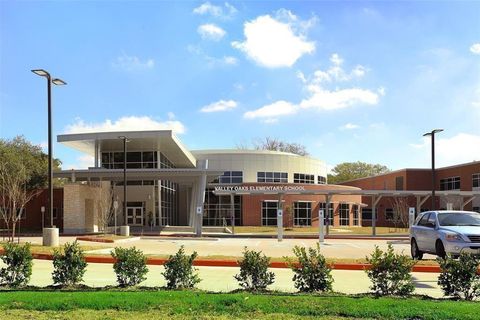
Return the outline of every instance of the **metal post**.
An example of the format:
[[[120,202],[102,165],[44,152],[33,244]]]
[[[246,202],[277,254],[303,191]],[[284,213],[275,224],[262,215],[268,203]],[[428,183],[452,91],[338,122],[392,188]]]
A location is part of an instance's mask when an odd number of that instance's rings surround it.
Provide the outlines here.
[[[322,243],[324,242],[324,211],[325,210],[321,209],[319,211],[319,217],[318,215],[319,223],[319,242]]]
[[[283,194],[279,194],[278,204],[277,215],[277,232],[278,230],[277,238],[279,242],[283,240],[283,203],[282,205]]]
[[[443,131],[443,129],[435,129],[430,132],[425,133],[423,136],[431,136],[431,152],[432,172],[432,210],[436,210],[435,199],[435,149],[435,134]]]
[[[127,137],[124,136],[123,139],[124,162],[123,179],[123,207],[124,221],[124,225],[127,225],[127,187],[126,183],[127,183],[126,175],[127,163],[126,165],[127,159],[127,146],[126,148],[127,141]]]
[[[48,108],[48,181],[49,195],[48,208],[50,215],[50,224],[53,229],[53,191],[52,180],[53,176],[52,167],[52,156],[53,152],[52,147],[52,117],[51,94],[51,78],[49,74],[47,76]]]
[[[326,234],[329,235],[330,217],[330,208],[331,196],[332,195],[328,194],[326,196],[326,215],[327,219],[326,230]],[[332,221],[333,223],[333,218]]]
[[[436,132],[432,131],[431,138],[431,153],[432,161],[432,210],[435,210],[436,203],[435,202],[435,133]]]

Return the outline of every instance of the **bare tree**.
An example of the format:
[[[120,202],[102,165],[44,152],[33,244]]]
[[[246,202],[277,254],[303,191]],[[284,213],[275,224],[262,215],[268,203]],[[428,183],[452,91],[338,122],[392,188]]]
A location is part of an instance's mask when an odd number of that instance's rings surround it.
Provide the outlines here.
[[[8,163],[2,161],[0,164],[0,214],[5,223],[6,228],[11,231],[9,238],[10,242],[14,240],[15,234],[17,224],[22,217],[26,205],[34,196],[38,194],[39,190],[27,190],[26,188],[27,178],[25,166],[20,163],[15,164],[17,170],[13,170],[8,165]]]
[[[283,141],[278,138],[266,137],[262,139],[257,139],[253,141],[253,145],[256,150],[264,150],[279,151],[292,153],[303,156],[308,156],[309,154],[306,149],[304,145],[297,143],[291,143]]]
[[[100,183],[97,188],[94,188],[95,195],[94,196],[98,197],[98,211],[97,209],[98,214],[97,219],[100,230],[106,235],[108,231],[108,227],[109,223],[112,219],[114,214],[113,201],[114,196],[113,187],[108,183]]]
[[[458,195],[446,195],[448,196],[444,196],[441,200],[442,206],[446,208],[448,203],[451,203],[454,210],[460,210],[462,206],[463,202],[463,197]]]
[[[408,226],[409,220],[408,222],[409,216],[409,210],[408,197],[394,197],[390,200],[391,206],[392,204],[393,212],[392,223],[394,224],[395,230],[396,232],[399,225],[403,227],[404,227]]]

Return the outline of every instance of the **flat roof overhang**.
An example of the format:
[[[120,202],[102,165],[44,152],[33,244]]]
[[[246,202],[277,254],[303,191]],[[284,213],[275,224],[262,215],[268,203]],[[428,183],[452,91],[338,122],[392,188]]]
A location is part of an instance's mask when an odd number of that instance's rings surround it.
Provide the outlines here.
[[[167,180],[179,183],[191,182],[206,173],[208,182],[223,174],[223,171],[195,169],[185,168],[187,169],[126,169],[126,175],[127,181],[138,180]],[[97,168],[99,169],[77,170],[66,170],[55,172],[53,174],[55,178],[67,178],[73,181],[123,181],[124,169],[111,169]]]
[[[270,191],[256,190],[231,190],[215,189],[214,192],[217,195],[228,195],[232,194],[245,195],[262,195],[266,194],[270,195],[275,194],[279,195],[282,194],[311,195],[349,195],[372,196],[430,196],[432,192],[431,190],[425,191],[409,191],[401,190],[403,191],[391,190],[362,190],[358,189],[346,190],[339,189],[297,190],[289,192],[288,190],[276,191],[268,190]],[[480,191],[435,191],[436,196],[480,196]]]
[[[118,138],[124,136],[128,138],[127,151],[140,151],[157,150],[162,152],[176,167],[189,168],[194,168],[196,165],[196,159],[172,132],[171,130],[156,130],[154,131],[128,131],[106,132],[63,134],[57,136],[57,142],[61,143],[67,146],[93,156],[95,155],[96,144],[101,151],[112,151],[123,152],[123,139]]]

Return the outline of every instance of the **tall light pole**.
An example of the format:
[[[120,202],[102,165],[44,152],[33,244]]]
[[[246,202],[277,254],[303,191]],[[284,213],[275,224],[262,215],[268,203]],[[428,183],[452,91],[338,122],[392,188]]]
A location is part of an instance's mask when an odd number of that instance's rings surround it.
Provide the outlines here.
[[[125,222],[125,226],[127,223],[127,187],[126,183],[127,181],[126,177],[127,161],[127,142],[129,142],[128,138],[125,136],[119,136],[118,139],[123,139],[123,145],[124,159],[123,174],[123,210]]]
[[[435,129],[430,132],[425,133],[423,136],[431,136],[431,152],[432,172],[432,210],[435,210],[435,179],[435,134],[444,131],[443,129]]]
[[[49,191],[48,204],[48,208],[50,215],[50,220],[52,229],[53,227],[53,187],[52,183],[53,177],[52,162],[53,164],[52,131],[52,116],[51,93],[51,84],[60,85],[66,85],[66,82],[58,78],[52,78],[50,74],[46,71],[42,69],[33,69],[32,72],[47,79],[48,110],[48,185]]]

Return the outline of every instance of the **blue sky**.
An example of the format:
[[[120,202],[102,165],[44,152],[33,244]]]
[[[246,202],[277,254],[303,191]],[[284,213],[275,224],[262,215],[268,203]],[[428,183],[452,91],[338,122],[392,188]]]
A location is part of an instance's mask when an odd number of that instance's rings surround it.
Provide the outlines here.
[[[7,138],[22,134],[35,143],[44,145],[47,139],[46,82],[29,71],[34,68],[44,68],[67,82],[67,86],[53,88],[54,134],[95,130],[174,129],[182,141],[191,149],[231,148],[267,136],[304,144],[312,156],[325,160],[331,166],[344,161],[362,161],[385,164],[393,169],[408,167],[426,167],[430,165],[429,141],[422,138],[422,134],[434,128],[444,128],[437,141],[437,165],[448,165],[480,159],[480,2],[399,2],[293,1],[244,2],[76,1],[43,1],[28,2],[0,1],[0,137]],[[65,168],[92,166],[90,158],[55,143],[55,156],[61,158]]]

